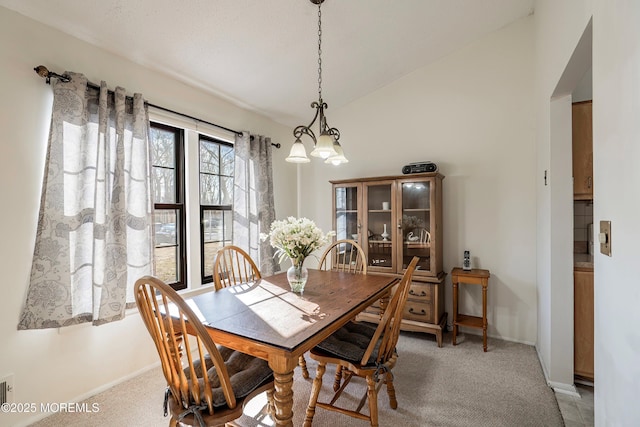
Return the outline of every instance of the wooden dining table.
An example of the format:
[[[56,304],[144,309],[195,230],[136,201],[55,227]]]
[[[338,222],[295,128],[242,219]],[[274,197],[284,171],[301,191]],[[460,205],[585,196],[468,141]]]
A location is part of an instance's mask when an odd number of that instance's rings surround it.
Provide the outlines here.
[[[293,372],[298,363],[299,356],[312,348],[349,321],[376,300],[386,298],[397,279],[390,276],[357,274],[309,269],[309,277],[302,295],[291,292],[284,272],[252,282],[184,298],[198,315],[215,343],[267,360],[274,373],[275,385],[274,401],[275,407],[275,422],[277,426],[293,426]]]

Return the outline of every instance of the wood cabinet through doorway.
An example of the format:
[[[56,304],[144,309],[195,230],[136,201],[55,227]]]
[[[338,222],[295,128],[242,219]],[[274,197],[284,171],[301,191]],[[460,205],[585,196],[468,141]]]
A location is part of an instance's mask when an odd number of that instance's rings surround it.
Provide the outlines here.
[[[593,382],[594,378],[594,275],[592,269],[582,268],[574,268],[574,374],[580,379],[584,379]]]
[[[574,200],[593,200],[593,150],[592,143],[593,139],[592,134],[592,101],[585,101],[572,104],[572,140],[573,174]]]

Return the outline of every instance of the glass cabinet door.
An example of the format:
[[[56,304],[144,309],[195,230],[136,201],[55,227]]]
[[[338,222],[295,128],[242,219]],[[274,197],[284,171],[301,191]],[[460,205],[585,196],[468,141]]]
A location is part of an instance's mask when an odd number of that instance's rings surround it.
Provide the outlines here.
[[[334,229],[336,233],[336,240],[348,239],[352,239],[360,242],[360,232],[362,223],[359,214],[360,207],[359,205],[361,186],[355,184],[346,186],[336,186],[334,191],[334,204],[335,208]]]
[[[393,244],[396,239],[393,227],[393,208],[395,204],[393,200],[393,192],[394,186],[393,182],[374,182],[376,183],[366,184],[365,212],[366,218],[367,256],[368,266],[373,268],[373,270],[388,271],[395,269],[394,254]]]
[[[399,260],[401,269],[405,270],[414,256],[419,256],[420,260],[417,267],[416,273],[431,272],[432,268],[431,257],[431,250],[434,237],[432,227],[432,181],[426,178],[425,180],[401,181],[399,191],[400,216],[398,223],[402,242],[400,246]]]

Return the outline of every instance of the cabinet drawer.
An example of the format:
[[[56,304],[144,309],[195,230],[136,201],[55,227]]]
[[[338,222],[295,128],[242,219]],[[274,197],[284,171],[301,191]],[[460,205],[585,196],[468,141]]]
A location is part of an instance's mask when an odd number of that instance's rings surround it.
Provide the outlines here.
[[[369,311],[372,309],[378,311],[380,311],[381,303],[380,304],[380,299],[376,300],[365,310]]]
[[[376,306],[372,305],[371,305],[364,310],[364,312],[372,314],[379,316],[381,312],[379,305]]]
[[[408,298],[409,298],[415,301],[426,302],[432,302],[433,286],[434,285],[413,281],[410,287],[409,294]]]
[[[410,320],[426,323],[434,323],[434,317],[433,313],[432,304],[427,302],[416,301],[412,299],[409,299],[406,304],[403,314],[403,318]]]
[[[380,311],[381,303],[381,299],[376,299],[369,307],[369,308],[373,308],[377,310],[378,313]],[[397,289],[398,285],[397,284],[392,287],[392,288],[390,292],[387,296],[389,300],[392,298],[395,293]]]
[[[430,304],[433,298],[434,286],[433,284],[420,282],[412,282],[409,292],[408,299],[417,302],[422,303],[426,303]],[[380,308],[380,298],[374,302],[369,306],[379,310]],[[393,287],[392,294],[388,297],[391,298],[397,289],[397,285]]]

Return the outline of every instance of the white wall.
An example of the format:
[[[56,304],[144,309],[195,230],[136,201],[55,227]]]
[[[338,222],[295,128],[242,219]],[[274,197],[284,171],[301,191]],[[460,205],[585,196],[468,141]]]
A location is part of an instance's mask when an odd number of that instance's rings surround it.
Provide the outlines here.
[[[593,96],[593,92],[592,85],[593,87],[592,76],[592,68],[590,67],[583,77],[578,85],[575,89],[572,94],[572,102],[579,102],[583,101],[592,100]]]
[[[640,281],[638,274],[638,243],[640,239],[640,190],[640,71],[640,2],[633,0],[594,0],[593,21],[594,33],[593,58],[594,216],[594,225],[605,219],[612,221],[612,257],[597,254],[594,261],[595,287],[595,425],[627,426],[640,424],[640,407],[637,402],[640,391]]]
[[[537,168],[537,241],[538,325],[537,347],[545,373],[550,383],[560,389],[573,390],[573,338],[572,217],[570,114],[570,98],[552,100],[554,94],[559,96],[568,95],[575,88],[583,74],[578,77],[572,87],[558,88],[571,57],[590,19],[590,9],[587,2],[580,0],[562,2],[538,1],[535,7],[536,37],[536,86]],[[546,186],[542,177],[547,170],[548,181]],[[565,80],[572,81],[565,74]]]
[[[573,333],[574,329],[573,300],[573,201],[572,168],[572,100],[569,94],[550,100],[550,142],[549,146],[550,158],[548,173],[548,185],[544,188],[550,190],[550,275],[552,284],[549,295],[548,306],[551,316],[548,323],[551,327],[548,331],[550,338],[550,362],[547,376],[550,384],[557,389],[573,391]]]
[[[489,335],[531,343],[536,341],[535,235],[535,162],[533,92],[534,72],[533,17],[527,17],[485,37],[429,66],[416,71],[340,109],[327,111],[329,124],[340,129],[342,143],[350,164],[336,168],[317,161],[302,166],[302,215],[317,219],[323,230],[331,229],[331,179],[401,174],[402,166],[413,161],[433,160],[444,175],[444,268],[447,273],[461,264],[463,250],[470,250],[476,267],[489,269],[491,273],[488,295]],[[477,314],[481,312],[481,294],[475,288],[470,299]],[[451,322],[451,281],[446,277],[446,308]],[[331,108],[331,97],[325,98]]]
[[[4,276],[0,286],[0,378],[11,373],[15,375],[15,402],[67,402],[145,369],[158,360],[148,335],[137,314],[129,315],[122,321],[98,327],[84,325],[56,330],[17,331],[17,322],[28,284],[36,227],[52,97],[51,89],[32,69],[40,63],[57,72],[68,70],[82,72],[93,82],[106,81],[111,89],[119,84],[132,92],[141,92],[149,102],[233,128],[271,136],[275,142],[289,143],[291,130],[226,102],[103,51],[0,7],[0,128],[2,141],[0,145],[0,196],[3,206],[0,224],[0,265]],[[295,193],[296,168],[282,161],[289,151],[287,147],[274,151],[276,210],[279,216],[295,214],[295,199],[288,196]],[[34,420],[33,414],[15,415],[0,414],[0,425],[23,425]]]
[[[594,223],[604,220],[612,220],[612,257],[597,253],[594,257],[595,309],[595,426],[627,426],[640,424],[640,408],[636,402],[640,389],[640,333],[637,326],[640,319],[640,291],[637,273],[637,252],[640,230],[637,220],[640,215],[640,175],[637,166],[640,155],[640,38],[640,3],[634,0],[553,1],[539,0],[536,4],[537,81],[536,98],[538,161],[538,174],[553,165],[553,127],[550,123],[550,99],[565,70],[573,61],[572,55],[589,21],[593,15],[593,73]],[[551,296],[557,288],[568,286],[551,273],[552,233],[549,224],[553,220],[554,208],[550,202],[550,188],[538,187],[539,239],[538,286],[543,297],[548,299],[541,301],[539,315],[539,348],[543,363],[553,382],[553,375],[567,375],[561,355],[563,349],[569,351],[574,342],[554,335],[553,329],[562,326],[556,319],[570,301],[554,300]]]

